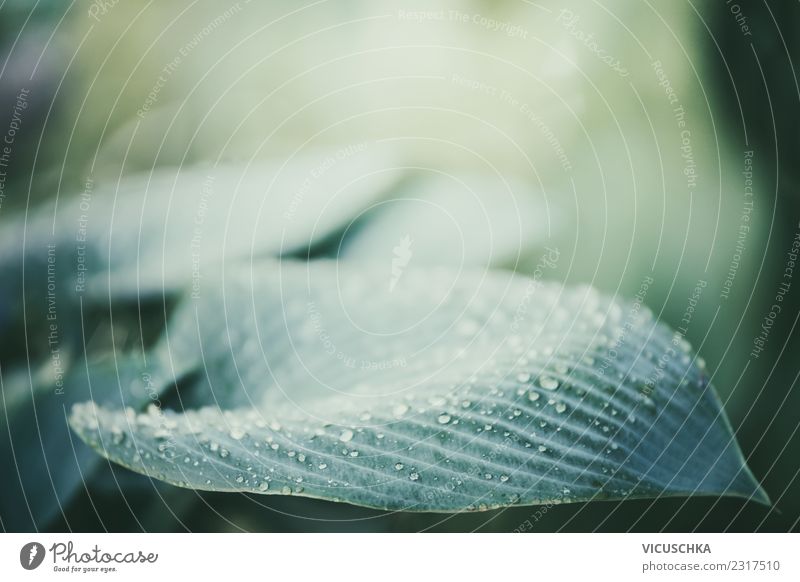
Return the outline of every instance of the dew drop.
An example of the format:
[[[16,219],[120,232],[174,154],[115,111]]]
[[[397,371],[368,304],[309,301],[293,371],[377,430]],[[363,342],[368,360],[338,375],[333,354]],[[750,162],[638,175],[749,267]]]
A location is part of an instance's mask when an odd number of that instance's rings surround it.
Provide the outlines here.
[[[399,471],[403,469],[404,468],[404,464],[399,462],[394,465],[395,470]]]
[[[269,483],[266,481],[262,481],[258,486],[258,488],[260,491],[264,491],[268,490],[269,487]]]
[[[241,440],[245,435],[246,434],[243,428],[239,427],[234,427],[230,430],[229,434],[232,439],[237,440]]]
[[[541,387],[547,390],[554,391],[559,387],[559,381],[551,376],[543,375],[538,377],[538,382]]]
[[[409,479],[413,481],[415,481],[419,480],[420,476],[417,472],[413,472],[409,475]]]
[[[437,420],[439,424],[447,424],[451,421],[451,416],[445,413],[443,413],[438,416]]]
[[[529,401],[534,402],[538,400],[539,400],[540,396],[538,392],[533,391],[529,391],[528,393],[528,397]]]
[[[125,433],[118,427],[114,427],[112,430],[112,443],[115,445],[120,445],[124,441],[125,437]]]
[[[353,431],[348,429],[344,429],[339,436],[339,440],[342,442],[347,442],[351,441],[354,435]]]
[[[555,408],[556,412],[560,414],[565,412],[567,408],[565,404],[561,402],[560,402],[555,405]]]
[[[530,382],[531,378],[531,374],[526,372],[522,373],[518,373],[517,378],[518,382],[523,383],[525,383]]]
[[[394,407],[392,411],[394,416],[396,417],[400,417],[404,415],[408,412],[409,408],[407,405],[403,404],[399,404]]]

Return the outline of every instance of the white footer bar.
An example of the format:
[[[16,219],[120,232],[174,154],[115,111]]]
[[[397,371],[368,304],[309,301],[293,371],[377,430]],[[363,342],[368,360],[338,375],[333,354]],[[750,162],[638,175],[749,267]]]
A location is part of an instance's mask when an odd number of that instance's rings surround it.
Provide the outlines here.
[[[697,580],[800,580],[800,536],[787,534],[174,534],[5,534],[0,537],[0,580],[94,579],[140,581],[154,575],[156,580],[186,580],[188,576],[201,575],[203,580],[262,580],[363,581],[483,580]]]

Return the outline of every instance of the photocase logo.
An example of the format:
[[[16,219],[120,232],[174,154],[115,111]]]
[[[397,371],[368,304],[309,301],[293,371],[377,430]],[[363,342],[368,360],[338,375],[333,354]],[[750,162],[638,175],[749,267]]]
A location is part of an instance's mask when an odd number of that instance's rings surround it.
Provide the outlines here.
[[[403,271],[410,261],[413,255],[411,248],[413,241],[408,234],[401,238],[399,242],[393,249],[392,267],[391,271],[392,275],[389,284],[389,289],[392,293],[403,273]]]
[[[23,568],[27,570],[33,570],[40,566],[45,557],[45,549],[43,545],[37,542],[30,542],[23,546],[20,552],[20,562]]]

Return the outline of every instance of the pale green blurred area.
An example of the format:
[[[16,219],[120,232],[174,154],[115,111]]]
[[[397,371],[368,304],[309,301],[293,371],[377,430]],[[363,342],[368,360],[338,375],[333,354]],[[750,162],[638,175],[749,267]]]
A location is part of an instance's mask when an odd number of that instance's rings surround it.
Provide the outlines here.
[[[453,172],[476,169],[494,177],[516,174],[544,193],[553,213],[564,220],[550,240],[573,259],[564,269],[563,279],[591,282],[609,291],[636,292],[643,276],[654,272],[665,290],[677,271],[679,296],[686,295],[700,276],[716,282],[729,265],[742,198],[722,194],[743,190],[741,148],[733,148],[719,132],[694,46],[698,23],[688,8],[671,3],[655,12],[644,4],[483,3],[426,3],[358,2],[263,6],[259,3],[142,5],[122,2],[93,18],[77,11],[69,15],[53,41],[72,61],[68,72],[71,99],[62,115],[61,186],[66,192],[82,185],[82,178],[109,179],[163,165],[183,165],[204,161],[257,159],[289,155],[306,148],[396,140],[400,151],[397,164]],[[681,151],[681,133],[651,63],[659,60],[684,109],[699,180],[694,194],[689,194]],[[620,60],[630,74],[623,78],[568,32],[592,34],[601,48]],[[476,15],[520,28],[513,37],[473,21]],[[568,30],[561,10],[569,8],[581,19]],[[756,229],[750,240],[764,235]]]
[[[654,9],[643,3],[479,2],[359,2],[306,4],[197,2],[144,5],[122,2],[95,17],[74,13],[64,22],[63,52],[71,58],[72,97],[61,134],[72,137],[63,149],[68,175],[109,180],[162,165],[178,166],[205,161],[245,161],[285,156],[311,148],[392,141],[399,151],[396,164],[451,173],[482,171],[502,189],[502,176],[519,177],[543,194],[549,231],[543,244],[559,248],[564,257],[555,276],[566,282],[589,282],[606,291],[633,296],[648,275],[656,279],[646,300],[657,312],[666,301],[665,319],[676,326],[699,279],[709,283],[689,332],[718,373],[717,387],[724,393],[740,372],[719,366],[737,317],[718,319],[706,339],[706,330],[720,305],[721,285],[730,267],[743,206],[743,148],[730,143],[722,133],[696,42],[701,23],[687,4],[667,3]],[[766,238],[764,208],[754,213],[747,244],[757,250]],[[687,134],[697,174],[696,186],[690,190],[681,147]],[[516,269],[531,273],[543,248],[523,248]],[[624,77],[580,41],[591,34],[599,50],[619,61]],[[671,104],[652,63],[658,61],[679,101]],[[742,292],[723,304],[729,314],[743,312]],[[736,282],[746,287],[756,264],[739,267]],[[680,129],[672,108],[684,108],[686,127]],[[735,362],[748,345],[727,353]],[[459,240],[441,240],[440,245],[461,245]],[[496,31],[488,19],[507,27]]]
[[[27,22],[20,43],[32,38],[26,62],[36,62],[43,43],[50,43],[39,62],[42,92],[56,97],[38,104],[43,129],[27,146],[37,156],[32,176],[17,176],[18,193],[6,200],[0,217],[57,194],[66,197],[80,191],[88,177],[101,184],[159,167],[274,160],[321,148],[338,149],[356,144],[378,149],[390,144],[396,156],[393,166],[412,174],[479,175],[502,191],[507,181],[526,184],[544,232],[519,249],[518,257],[493,265],[531,274],[545,247],[558,247],[562,260],[547,277],[569,283],[590,283],[607,293],[634,296],[648,277],[653,279],[644,302],[673,327],[680,326],[697,283],[707,282],[685,333],[705,358],[734,427],[749,417],[754,424],[741,440],[747,455],[771,418],[750,412],[772,362],[752,360],[747,381],[740,381],[764,307],[753,293],[774,224],[772,151],[751,140],[747,144],[722,105],[708,61],[713,45],[705,25],[711,11],[680,2],[497,2],[158,2],[83,3],[66,13],[59,7]],[[756,202],[748,224],[747,255],[737,269],[729,299],[720,297],[736,248],[744,209],[744,156],[753,149]],[[462,243],[449,237],[415,249],[432,263]],[[778,442],[768,450],[762,447],[763,469],[779,456]],[[229,518],[243,527],[265,528],[264,523],[240,515]],[[729,14],[721,13],[717,26],[741,34]],[[663,71],[678,100],[671,104],[656,69]],[[686,175],[685,144],[689,143],[696,181]],[[616,71],[591,49],[620,61]],[[678,127],[674,107],[685,109],[685,127]],[[773,496],[787,486],[788,477],[777,479]],[[19,6],[19,22],[13,30],[16,34],[27,13]],[[27,83],[23,61],[18,83]],[[769,297],[774,286],[769,282],[762,294]],[[313,524],[275,526],[302,529]],[[424,527],[402,523],[397,529]],[[7,45],[15,35],[4,30]],[[772,254],[780,264],[781,248]]]

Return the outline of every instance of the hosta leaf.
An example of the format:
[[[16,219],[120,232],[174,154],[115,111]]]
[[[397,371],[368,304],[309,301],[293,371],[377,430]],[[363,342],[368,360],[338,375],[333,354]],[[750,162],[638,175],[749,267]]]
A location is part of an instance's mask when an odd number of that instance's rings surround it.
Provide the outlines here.
[[[544,193],[531,188],[525,181],[507,176],[491,177],[481,174],[460,172],[458,177],[436,173],[424,175],[406,189],[393,192],[392,198],[370,208],[361,218],[364,226],[352,229],[342,243],[341,258],[382,261],[389,267],[392,259],[413,261],[415,265],[467,265],[481,267],[516,264],[522,256],[546,243],[548,236],[561,219],[554,204],[548,201]]]
[[[287,160],[156,169],[152,172],[127,176],[116,183],[87,183],[83,193],[51,200],[22,216],[10,217],[0,232],[0,265],[8,275],[0,281],[0,323],[20,312],[23,264],[28,287],[45,295],[49,274],[54,275],[60,303],[78,301],[78,296],[95,293],[107,296],[110,288],[114,296],[138,296],[173,292],[218,276],[220,262],[225,259],[272,256],[306,250],[348,224],[356,214],[378,198],[400,178],[394,153],[388,148],[364,143],[298,154]]]
[[[283,262],[229,270],[224,287],[206,287],[199,298],[186,300],[149,358],[152,381],[166,386],[177,380],[182,412],[151,407],[144,414],[87,403],[74,407],[71,426],[101,454],[134,470],[180,486],[209,490],[302,495],[388,509],[453,511],[525,504],[683,495],[735,495],[767,501],[746,466],[706,374],[685,341],[657,322],[641,303],[606,298],[588,287],[566,288],[510,274],[407,269],[392,289],[385,269],[370,265],[316,262],[305,265]]]

